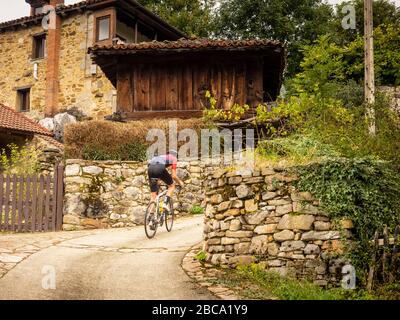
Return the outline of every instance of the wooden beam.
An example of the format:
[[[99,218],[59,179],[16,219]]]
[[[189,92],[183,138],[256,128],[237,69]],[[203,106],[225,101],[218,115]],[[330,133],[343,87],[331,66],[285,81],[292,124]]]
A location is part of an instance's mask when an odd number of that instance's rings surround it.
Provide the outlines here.
[[[162,119],[169,118],[179,118],[183,119],[201,117],[203,113],[202,112],[202,111],[193,110],[189,110],[187,111],[152,111],[134,112],[126,113],[127,117],[130,120],[147,119],[164,118]]]

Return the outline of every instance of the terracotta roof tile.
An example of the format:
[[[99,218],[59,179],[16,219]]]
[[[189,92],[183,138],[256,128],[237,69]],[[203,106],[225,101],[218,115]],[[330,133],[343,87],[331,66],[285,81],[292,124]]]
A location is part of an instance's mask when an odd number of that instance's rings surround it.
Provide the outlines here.
[[[63,144],[60,142],[51,137],[42,135],[40,135],[40,137],[51,144],[57,148],[61,150],[64,150],[64,144]]]
[[[105,53],[109,52],[125,54],[126,53],[134,53],[142,51],[163,51],[184,50],[186,51],[210,49],[241,49],[246,50],[268,48],[283,48],[283,44],[278,41],[264,39],[258,40],[226,40],[222,39],[218,40],[204,39],[189,40],[185,39],[181,39],[176,41],[166,41],[160,42],[156,41],[125,44],[103,45],[96,45],[89,49],[89,52],[97,54]]]
[[[103,3],[107,4],[109,0],[86,0],[74,4],[68,5],[58,5],[56,9],[57,13],[64,13],[73,11],[78,10],[84,10],[86,9],[91,10],[93,5],[100,5]],[[39,23],[43,18],[46,14],[37,14],[39,15],[28,16],[17,19],[4,22],[0,23],[0,30],[5,29],[16,26],[32,23]],[[133,0],[129,2],[134,4],[136,8],[140,10],[146,14],[151,16],[158,21],[182,36],[186,36],[183,32],[172,26],[149,10],[138,2]]]
[[[35,134],[38,134],[52,137],[53,135],[51,132],[34,121],[30,119],[24,115],[15,111],[11,108],[0,104],[0,129],[6,129]]]

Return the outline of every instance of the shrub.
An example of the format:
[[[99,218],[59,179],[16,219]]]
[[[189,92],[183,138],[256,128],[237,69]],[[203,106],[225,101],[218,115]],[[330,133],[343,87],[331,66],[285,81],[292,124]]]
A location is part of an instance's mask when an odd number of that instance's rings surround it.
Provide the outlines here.
[[[370,265],[373,251],[371,240],[375,232],[387,226],[391,232],[400,222],[400,174],[394,170],[389,163],[369,158],[352,159],[340,158],[333,158],[322,162],[317,162],[304,166],[297,167],[296,172],[299,177],[298,188],[302,191],[308,191],[315,195],[331,218],[336,219],[348,218],[354,222],[354,237],[356,241],[352,244],[349,256],[361,279],[365,279],[365,272]]]
[[[323,143],[310,136],[294,135],[286,138],[277,138],[277,139],[261,141],[258,145],[257,150],[258,153],[269,160],[276,161],[284,159],[294,163],[308,163],[317,159],[327,157],[338,156],[338,152],[331,146]]]
[[[169,120],[160,120],[154,119],[146,121],[135,121],[127,123],[120,123],[104,121],[87,121],[69,125],[66,129],[65,134],[65,150],[67,158],[80,158],[98,160],[140,160],[145,158],[145,150],[151,143],[146,141],[147,134],[150,129],[161,129],[166,135],[168,141]],[[202,123],[201,119],[194,119],[190,120],[178,120],[178,130],[189,128],[199,131],[202,127]]]
[[[6,174],[15,174],[19,175],[26,174],[32,174],[38,172],[40,168],[39,165],[39,154],[37,150],[32,146],[25,146],[19,147],[14,144],[10,144],[5,148],[0,150],[0,170]]]

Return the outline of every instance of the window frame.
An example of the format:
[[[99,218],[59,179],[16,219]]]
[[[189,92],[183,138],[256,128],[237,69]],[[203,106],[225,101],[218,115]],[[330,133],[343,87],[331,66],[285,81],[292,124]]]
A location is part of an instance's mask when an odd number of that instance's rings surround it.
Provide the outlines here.
[[[17,95],[17,102],[18,112],[24,113],[26,112],[30,112],[31,110],[31,87],[25,87],[23,88],[18,88],[16,89]]]
[[[38,15],[43,14],[44,6],[42,5],[40,5],[32,8],[33,12],[33,15]]]
[[[114,8],[109,8],[94,13],[93,28],[93,44],[100,44],[104,45],[108,44],[112,44],[114,37],[115,39],[116,27],[116,12]],[[107,39],[99,40],[99,34],[100,30],[99,27],[99,23],[102,19],[106,19],[109,18],[109,38]]]
[[[100,42],[107,41],[111,39],[112,39],[111,34],[111,16],[109,15],[105,15],[107,16],[103,16],[96,18],[96,39],[95,37],[96,42]],[[100,23],[104,20],[108,20],[108,37],[103,39],[100,39],[100,30],[101,32]]]
[[[47,56],[47,33],[39,33],[41,34],[36,34],[32,36],[32,54],[31,56],[32,60],[38,60],[45,59]],[[40,53],[38,47],[39,38],[42,42],[41,45],[43,45],[43,53],[41,56]]]

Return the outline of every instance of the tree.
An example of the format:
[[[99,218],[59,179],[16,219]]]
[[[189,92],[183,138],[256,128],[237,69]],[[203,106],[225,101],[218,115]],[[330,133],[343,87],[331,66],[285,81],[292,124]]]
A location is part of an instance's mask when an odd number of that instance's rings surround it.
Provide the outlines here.
[[[190,37],[194,36],[201,37],[207,37],[211,34],[212,18],[213,20],[212,9],[215,3],[214,0],[139,0],[139,2],[160,17],[186,34]]]
[[[324,95],[337,95],[340,85],[348,85],[350,80],[352,83],[352,93],[353,97],[349,96],[348,99],[353,100],[356,96],[355,83],[361,83],[364,78],[364,40],[362,35],[357,36],[355,40],[347,44],[336,43],[333,35],[324,35],[312,44],[303,47],[304,58],[301,64],[302,71],[299,73],[288,82],[288,88],[291,93],[296,94],[302,92],[320,92]],[[397,27],[390,25],[381,25],[374,29],[375,59],[375,75],[377,85],[400,85],[400,34]]]
[[[359,36],[364,34],[364,0],[352,0],[340,3],[336,8],[335,15],[335,26],[332,30],[332,35],[335,35],[335,42],[345,44],[354,41]],[[400,30],[400,11],[395,4],[387,0],[375,0],[373,3],[373,22],[374,28],[385,25],[397,26]],[[344,30],[341,24],[344,15],[342,12],[343,7],[347,5],[351,5],[355,7],[356,29],[354,30]]]
[[[289,63],[289,74],[293,74],[299,71],[299,64],[302,59],[301,46],[311,43],[321,35],[328,33],[332,27],[333,7],[319,0],[222,0],[216,19],[214,26],[214,31],[216,36],[229,38],[267,38],[279,40],[288,43]]]

